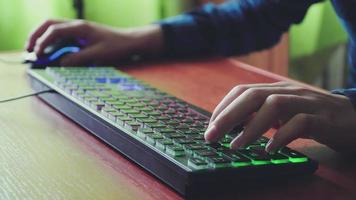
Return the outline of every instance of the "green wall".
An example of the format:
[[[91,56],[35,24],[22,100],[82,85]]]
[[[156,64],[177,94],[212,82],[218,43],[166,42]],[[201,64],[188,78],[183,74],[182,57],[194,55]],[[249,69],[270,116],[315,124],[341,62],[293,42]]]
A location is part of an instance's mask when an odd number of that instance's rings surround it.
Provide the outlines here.
[[[160,9],[160,0],[92,0],[86,2],[85,13],[86,19],[98,22],[115,26],[126,27],[141,25],[150,23],[154,21],[159,19],[161,14]]]
[[[48,18],[55,18],[62,17],[70,18],[74,16],[74,12],[71,8],[71,0],[0,0],[0,50],[22,49],[27,38],[29,33],[41,22]]]
[[[72,0],[0,0],[0,51],[5,50],[22,49],[24,45],[29,33],[44,20],[50,18],[75,18],[75,13],[72,7]],[[154,22],[167,16],[175,15],[181,12],[190,1],[186,0],[85,0],[85,13],[86,19],[110,25],[121,27],[126,27],[142,25]]]
[[[176,15],[180,13],[188,7],[190,6],[190,0],[92,0],[86,2],[85,15],[88,20],[94,21],[110,25],[121,27],[129,27],[143,25],[151,23],[163,18]]]
[[[292,60],[311,55],[318,51],[346,42],[347,38],[347,34],[343,29],[336,15],[330,2],[328,0],[327,2],[314,5],[310,8],[306,16],[301,24],[297,25],[291,27],[290,34],[290,56]]]

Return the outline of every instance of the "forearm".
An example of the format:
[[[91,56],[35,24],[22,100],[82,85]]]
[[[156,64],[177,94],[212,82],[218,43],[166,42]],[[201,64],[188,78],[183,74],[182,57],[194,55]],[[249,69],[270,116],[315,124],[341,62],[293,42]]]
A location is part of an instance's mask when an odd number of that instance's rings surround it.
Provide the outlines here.
[[[272,46],[278,42],[282,34],[287,31],[290,25],[301,21],[310,5],[321,0],[282,0],[278,1],[266,0],[232,0],[220,5],[208,4],[197,10],[179,16],[164,20],[160,22],[163,30],[165,50],[169,56],[178,57],[186,57],[214,54],[227,56],[237,54],[243,54],[258,50],[264,49]]]
[[[154,24],[141,27],[140,27],[127,30],[129,35],[131,35],[133,54],[137,54],[146,56],[150,57],[154,57],[162,55],[164,47],[163,32],[161,26],[157,24]]]

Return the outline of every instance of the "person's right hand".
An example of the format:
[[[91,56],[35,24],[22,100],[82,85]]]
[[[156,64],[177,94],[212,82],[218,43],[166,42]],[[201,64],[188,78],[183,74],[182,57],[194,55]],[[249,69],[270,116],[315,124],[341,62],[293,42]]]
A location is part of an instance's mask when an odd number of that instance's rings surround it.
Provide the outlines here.
[[[80,20],[69,21],[57,20],[48,20],[38,27],[30,36],[27,43],[26,48],[29,52],[35,51],[36,54],[40,56],[45,48],[45,47],[59,39],[64,38],[70,38],[83,39],[88,43],[80,52],[67,55],[60,61],[63,66],[70,65],[105,64],[115,64],[120,60],[125,59],[134,54],[144,54],[148,55],[157,54],[161,52],[163,44],[162,33],[161,29],[159,25],[150,25],[143,27],[128,29],[117,29],[110,27],[101,25],[91,22]]]

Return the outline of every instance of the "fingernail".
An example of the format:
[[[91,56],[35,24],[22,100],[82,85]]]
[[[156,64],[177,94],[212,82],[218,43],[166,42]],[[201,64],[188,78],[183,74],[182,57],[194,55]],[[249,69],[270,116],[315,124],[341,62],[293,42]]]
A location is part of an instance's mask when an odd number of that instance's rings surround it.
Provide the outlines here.
[[[265,148],[266,152],[271,153],[275,151],[273,140],[273,138],[271,138],[266,145],[266,146]]]
[[[245,146],[244,142],[242,138],[242,133],[241,133],[232,141],[230,147],[231,145],[231,148],[235,150],[235,149],[242,148]]]
[[[210,125],[204,134],[205,140],[210,141],[214,141],[216,136],[214,135],[216,131],[216,127],[213,123],[212,125]]]

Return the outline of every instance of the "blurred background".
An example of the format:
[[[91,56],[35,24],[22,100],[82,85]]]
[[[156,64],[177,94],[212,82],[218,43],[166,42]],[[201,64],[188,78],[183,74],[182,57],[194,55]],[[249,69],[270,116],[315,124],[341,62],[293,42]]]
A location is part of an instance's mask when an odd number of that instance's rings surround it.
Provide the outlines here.
[[[327,2],[315,5],[309,10],[305,19],[301,24],[292,26],[289,33],[285,34],[278,45],[270,49],[249,55],[239,56],[235,58],[253,65],[279,74],[286,75],[296,79],[328,89],[338,88],[344,86],[347,73],[347,37],[338,20],[329,1],[325,1]],[[83,0],[84,5],[83,14],[85,19],[119,27],[129,27],[147,24],[192,9],[208,2],[223,3],[223,0],[111,0]],[[78,13],[74,5],[78,5],[79,0],[0,0],[0,50],[5,52],[22,50],[29,32],[35,28],[38,24],[48,18],[74,18],[78,17]]]

